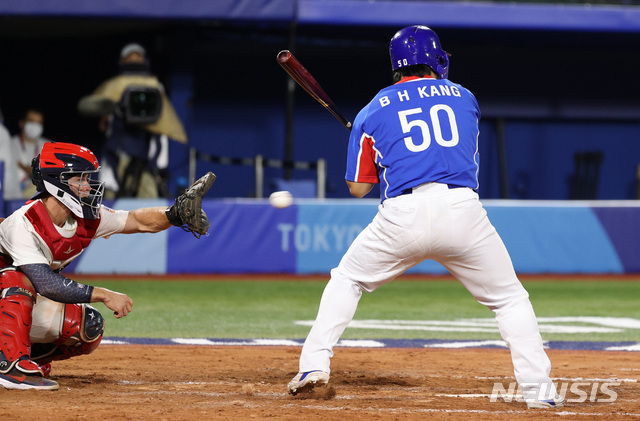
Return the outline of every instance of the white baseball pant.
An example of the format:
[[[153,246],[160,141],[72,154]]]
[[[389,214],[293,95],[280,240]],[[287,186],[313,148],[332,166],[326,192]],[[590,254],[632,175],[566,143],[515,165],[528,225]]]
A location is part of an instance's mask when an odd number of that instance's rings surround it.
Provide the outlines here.
[[[449,188],[446,184],[428,183],[413,189],[413,193],[385,200],[372,222],[358,235],[336,268],[331,271],[331,278],[323,292],[317,317],[304,344],[300,359],[300,372],[320,370],[329,373],[333,348],[352,319],[363,291],[371,292],[394,279],[410,268],[427,259],[436,260],[466,287],[476,300],[494,311],[500,332],[510,350],[516,379],[524,389],[525,399],[552,399],[557,392],[550,378],[551,363],[544,349],[537,322],[528,294],[516,276],[511,259],[500,237],[490,222],[477,194],[469,188]]]

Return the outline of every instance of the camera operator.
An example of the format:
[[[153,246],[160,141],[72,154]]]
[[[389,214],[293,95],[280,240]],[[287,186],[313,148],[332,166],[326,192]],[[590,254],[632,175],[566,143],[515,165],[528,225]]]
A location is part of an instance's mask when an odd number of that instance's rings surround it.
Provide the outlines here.
[[[168,186],[169,138],[186,144],[187,137],[183,127],[160,82],[151,72],[145,49],[141,45],[133,43],[123,47],[120,54],[118,75],[104,82],[90,95],[82,98],[78,105],[79,112],[86,116],[100,117],[99,127],[105,134],[105,143],[102,152],[103,167],[101,174],[107,195],[113,197],[169,197]]]

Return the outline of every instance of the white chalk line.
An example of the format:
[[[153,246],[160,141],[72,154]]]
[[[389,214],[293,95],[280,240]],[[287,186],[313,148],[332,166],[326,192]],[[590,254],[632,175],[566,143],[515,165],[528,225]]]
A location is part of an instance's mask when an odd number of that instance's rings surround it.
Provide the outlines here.
[[[555,377],[551,379],[554,381],[560,381],[583,382],[600,382],[598,383],[607,382],[618,382],[637,383],[638,379],[611,378],[584,378],[580,377],[576,378],[560,377]]]
[[[552,381],[556,382],[557,381],[585,382],[619,382],[638,383],[640,380],[631,378],[586,378],[578,377],[574,378],[566,377],[552,377]],[[487,376],[474,376],[475,379],[480,380],[494,380],[511,381],[515,381],[515,377]],[[427,377],[456,377],[463,378],[464,376],[431,375],[430,375]],[[629,371],[629,369],[624,368],[620,371]]]
[[[402,330],[425,331],[470,332],[492,333],[499,332],[495,318],[471,318],[469,319],[447,320],[382,320],[374,319],[352,320],[348,327],[359,329],[376,329],[402,331]],[[619,333],[627,330],[640,329],[640,319],[620,317],[606,317],[579,316],[575,317],[537,317],[540,333]],[[315,322],[311,320],[298,320],[293,324],[304,326],[310,326]]]
[[[395,413],[458,413],[463,414],[467,413],[474,414],[494,414],[517,415],[535,415],[536,412],[529,410],[488,410],[456,409],[420,408],[378,408],[367,407],[363,408],[357,408],[358,411],[386,412]],[[614,417],[639,417],[640,413],[598,413],[580,412],[549,410],[543,410],[545,415],[577,416],[582,417],[592,416],[613,418]],[[298,405],[290,404],[283,407],[298,407],[308,409],[332,411],[344,410],[347,407],[332,407],[320,405]],[[353,406],[348,409],[354,410]]]

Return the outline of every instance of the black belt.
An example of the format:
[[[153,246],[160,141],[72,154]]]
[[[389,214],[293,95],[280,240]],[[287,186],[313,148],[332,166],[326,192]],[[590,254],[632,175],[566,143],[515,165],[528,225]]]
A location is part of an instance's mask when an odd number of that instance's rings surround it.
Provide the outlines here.
[[[468,187],[466,186],[451,184],[447,184],[448,189],[466,188]],[[405,195],[412,194],[413,192],[413,188],[409,188],[402,191],[399,195]]]

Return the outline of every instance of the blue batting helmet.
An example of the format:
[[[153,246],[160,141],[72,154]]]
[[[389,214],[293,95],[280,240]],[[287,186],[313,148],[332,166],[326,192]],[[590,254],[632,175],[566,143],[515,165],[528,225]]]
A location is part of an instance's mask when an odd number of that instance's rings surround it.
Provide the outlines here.
[[[448,53],[442,49],[439,38],[434,31],[425,26],[417,25],[413,25],[400,30],[391,38],[389,49],[392,66],[393,71],[403,67],[420,64],[424,64],[430,67],[437,74],[439,79],[446,79],[448,75],[448,68],[449,64]]]

